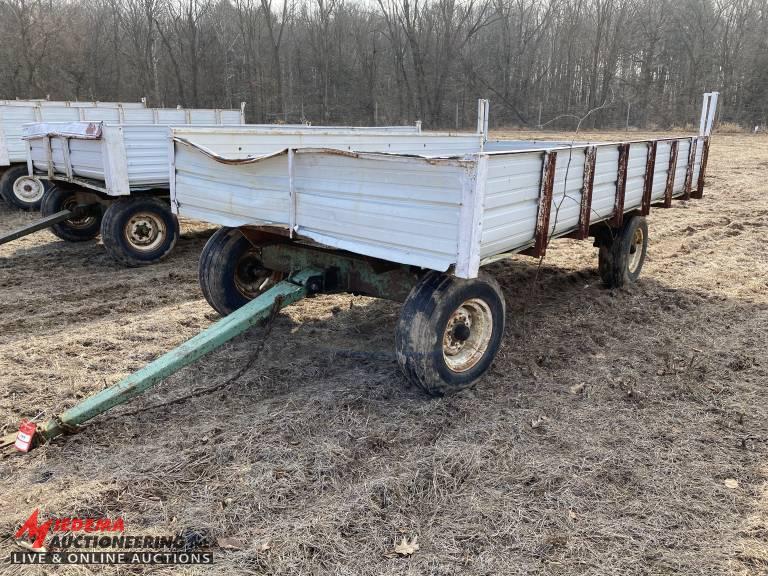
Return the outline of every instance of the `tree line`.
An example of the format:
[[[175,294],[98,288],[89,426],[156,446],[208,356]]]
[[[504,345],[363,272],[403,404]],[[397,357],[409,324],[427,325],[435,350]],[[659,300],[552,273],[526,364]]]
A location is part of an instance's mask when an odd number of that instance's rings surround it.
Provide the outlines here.
[[[492,100],[491,125],[573,129],[580,120],[583,127],[637,127],[646,129],[680,127],[697,119],[703,91],[721,91],[721,119],[748,127],[766,123],[768,86],[768,0],[0,0],[0,98],[31,97],[109,101],[147,99],[152,106],[235,107],[245,100],[249,122],[311,122],[315,124],[393,124],[421,119],[427,128],[470,128],[475,121],[478,96]]]

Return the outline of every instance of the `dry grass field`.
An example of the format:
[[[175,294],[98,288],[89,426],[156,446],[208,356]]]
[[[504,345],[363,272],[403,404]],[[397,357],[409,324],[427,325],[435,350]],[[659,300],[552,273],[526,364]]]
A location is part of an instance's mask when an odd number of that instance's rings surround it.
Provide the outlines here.
[[[768,137],[730,134],[713,137],[705,198],[651,211],[649,256],[638,285],[615,292],[600,287],[596,250],[590,242],[554,241],[537,277],[535,260],[523,256],[490,267],[507,294],[507,331],[495,365],[475,388],[445,399],[429,399],[407,387],[392,353],[397,304],[346,295],[316,297],[281,312],[252,369],[217,392],[161,408],[156,405],[229,379],[257,351],[263,331],[256,328],[162,383],[151,393],[98,419],[77,435],[60,439],[25,456],[13,454],[0,460],[0,557],[15,549],[12,535],[36,507],[46,516],[124,516],[128,534],[164,534],[193,529],[240,541],[240,550],[215,549],[214,567],[146,569],[154,574],[403,574],[436,575],[565,574],[766,574],[768,568]],[[0,433],[13,432],[22,417],[45,419],[143,366],[217,319],[197,286],[197,258],[212,228],[185,222],[179,247],[166,262],[137,270],[113,265],[97,241],[68,245],[45,231],[0,248]],[[0,205],[0,233],[35,218]],[[419,550],[408,558],[389,554],[403,537],[418,537]],[[56,570],[61,574],[89,573],[82,567]],[[624,133],[587,136],[622,140]],[[111,567],[99,573],[142,572]],[[23,572],[5,564],[8,575]]]

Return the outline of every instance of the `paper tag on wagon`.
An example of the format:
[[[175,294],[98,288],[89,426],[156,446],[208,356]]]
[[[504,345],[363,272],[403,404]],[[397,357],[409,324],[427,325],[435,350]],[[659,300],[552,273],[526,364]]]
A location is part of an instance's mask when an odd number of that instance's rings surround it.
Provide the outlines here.
[[[26,420],[22,420],[14,445],[16,449],[22,452],[27,452],[30,450],[33,438],[38,424]]]

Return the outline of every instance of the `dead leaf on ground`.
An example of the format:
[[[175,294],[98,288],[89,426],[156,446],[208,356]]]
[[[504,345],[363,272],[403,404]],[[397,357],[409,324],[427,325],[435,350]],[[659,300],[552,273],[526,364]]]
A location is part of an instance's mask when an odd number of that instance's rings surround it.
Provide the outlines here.
[[[271,549],[271,545],[269,541],[265,541],[260,543],[256,546],[256,550],[262,552]]]
[[[16,544],[21,547],[38,553],[43,553],[47,552],[47,547],[43,546],[37,548],[32,545],[34,544],[21,540],[16,540]]]
[[[581,384],[576,384],[570,387],[569,390],[571,394],[577,395],[581,393],[585,390],[585,383],[579,383]]]
[[[724,480],[724,484],[727,488],[731,489],[735,489],[739,487],[739,484],[737,480],[732,478],[729,478]]]
[[[540,416],[530,421],[532,422],[530,422],[531,427],[535,429],[539,427],[545,423],[548,419],[546,416]]]
[[[409,556],[419,550],[419,545],[417,541],[418,536],[415,535],[410,541],[407,537],[403,537],[400,543],[395,545],[393,552],[390,557],[393,557],[394,555],[403,556]]]
[[[238,539],[233,537],[225,537],[217,540],[218,545],[221,549],[232,550],[241,550],[244,548],[244,544]]]

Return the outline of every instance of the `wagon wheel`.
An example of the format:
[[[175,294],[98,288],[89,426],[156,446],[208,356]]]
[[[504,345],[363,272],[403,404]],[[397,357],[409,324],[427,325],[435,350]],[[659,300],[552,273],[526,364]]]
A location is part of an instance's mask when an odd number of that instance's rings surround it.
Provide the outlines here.
[[[482,274],[479,278],[466,280],[430,271],[412,290],[403,306],[396,331],[396,350],[398,362],[409,381],[432,395],[444,395],[470,386],[485,373],[492,363],[499,348],[504,331],[505,305],[503,294],[497,282],[489,276]]]
[[[639,277],[647,254],[648,240],[648,227],[645,217],[635,215],[627,221],[622,228],[609,234],[604,235],[599,244],[599,271],[604,284],[610,288],[619,288],[636,282]]]
[[[101,227],[102,239],[105,247],[112,257],[127,266],[139,266],[154,263],[166,257],[174,247],[179,236],[179,224],[176,216],[172,213],[168,204],[160,199],[151,197],[120,198],[111,204],[105,212]]]
[[[224,317],[241,307],[282,280],[285,274],[265,268],[260,259],[258,250],[242,233],[239,229],[224,227],[213,234],[206,244],[200,257],[199,270],[199,283],[204,296],[210,305]]]
[[[0,195],[10,204],[22,209],[31,211],[40,209],[42,200],[47,187],[46,183],[38,177],[33,176],[29,176],[27,165],[21,165],[12,167],[5,172],[0,179]]]
[[[100,207],[95,202],[90,212],[84,215],[75,217],[52,225],[50,229],[53,234],[65,241],[74,242],[86,241],[94,238],[99,235],[102,216]],[[45,192],[41,205],[41,213],[44,218],[63,210],[72,210],[84,203],[78,194],[88,194],[69,187],[54,186]]]

